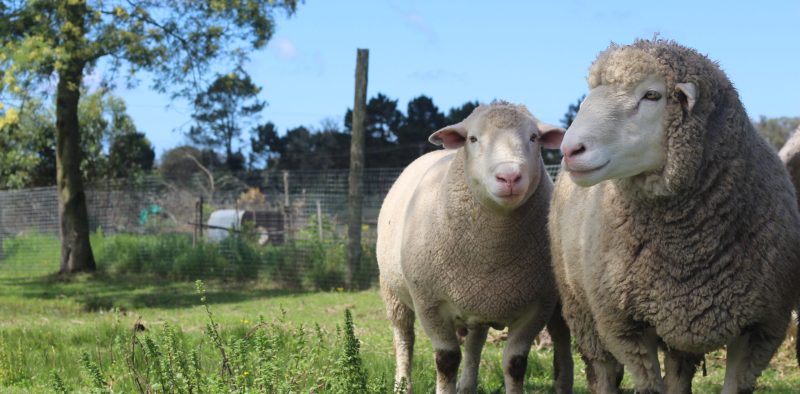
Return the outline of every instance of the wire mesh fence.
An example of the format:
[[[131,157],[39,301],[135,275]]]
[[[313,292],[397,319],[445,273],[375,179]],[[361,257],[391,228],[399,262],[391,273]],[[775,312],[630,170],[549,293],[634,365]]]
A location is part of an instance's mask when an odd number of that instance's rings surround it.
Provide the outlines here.
[[[86,194],[92,246],[99,270],[112,274],[141,274],[167,278],[191,280],[205,278],[236,279],[266,279],[282,286],[297,288],[328,289],[343,287],[347,257],[346,221],[348,198],[348,170],[251,171],[246,174],[216,176],[202,173],[168,178],[158,175],[96,183],[87,187]],[[0,191],[0,268],[5,274],[26,277],[58,271],[60,253],[58,200],[55,186],[29,189]],[[384,197],[402,169],[398,168],[364,169],[363,178],[362,240],[362,262],[354,268],[353,285],[367,288],[376,282],[375,240],[378,213]],[[559,166],[547,166],[551,177],[555,177]]]

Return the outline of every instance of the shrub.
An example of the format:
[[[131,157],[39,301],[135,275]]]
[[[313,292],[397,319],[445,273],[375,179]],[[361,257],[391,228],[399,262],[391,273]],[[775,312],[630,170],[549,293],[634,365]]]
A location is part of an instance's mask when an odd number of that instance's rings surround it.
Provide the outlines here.
[[[254,326],[246,330],[224,330],[215,320],[207,301],[203,283],[197,280],[197,290],[206,313],[205,340],[195,345],[188,343],[180,327],[166,323],[158,330],[133,333],[129,347],[124,347],[124,356],[127,372],[136,388],[143,393],[229,393],[270,392],[379,393],[393,392],[393,381],[384,377],[370,377],[362,362],[359,341],[355,334],[353,319],[349,309],[345,311],[344,330],[337,329],[337,338],[332,344],[318,324],[312,329],[287,322],[284,314],[275,322],[266,322],[262,316]],[[51,386],[55,392],[81,391],[110,392],[107,381],[120,381],[120,376],[110,376],[85,352],[80,360],[83,371],[81,387],[72,391],[54,370],[51,376]],[[214,357],[205,357],[202,361],[198,354],[210,354],[197,346],[210,347],[215,350]]]
[[[97,263],[98,271],[114,276],[141,275],[176,280],[212,279],[253,280],[264,274],[284,288],[332,290],[345,287],[345,275],[348,263],[347,240],[338,233],[329,218],[323,218],[323,238],[320,240],[316,217],[311,216],[307,226],[297,234],[297,238],[282,245],[258,245],[256,236],[247,231],[241,236],[230,236],[218,243],[199,242],[193,246],[190,234],[177,233],[153,234],[121,234],[105,235],[99,230],[90,236]],[[59,268],[60,245],[57,236],[34,233],[29,233],[3,240],[3,258],[0,262],[0,270],[8,273],[28,276],[52,273]],[[353,273],[353,288],[364,289],[374,285],[378,275],[374,242],[366,241],[362,246],[362,260]]]
[[[218,244],[201,242],[193,247],[190,236],[182,234],[138,235],[125,235],[106,236],[98,260],[100,266],[111,275],[145,274],[180,280],[213,278],[256,279],[262,262],[261,256],[255,249],[254,245],[234,237],[229,238]]]

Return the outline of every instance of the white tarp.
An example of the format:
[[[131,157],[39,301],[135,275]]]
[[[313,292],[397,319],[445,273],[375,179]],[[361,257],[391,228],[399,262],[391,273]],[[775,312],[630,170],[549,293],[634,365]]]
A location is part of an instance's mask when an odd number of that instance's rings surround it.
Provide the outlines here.
[[[245,210],[225,209],[212,212],[208,220],[208,225],[214,227],[209,227],[207,240],[211,242],[218,242],[228,237],[230,233],[227,229],[231,229],[237,231],[241,229],[242,220]]]

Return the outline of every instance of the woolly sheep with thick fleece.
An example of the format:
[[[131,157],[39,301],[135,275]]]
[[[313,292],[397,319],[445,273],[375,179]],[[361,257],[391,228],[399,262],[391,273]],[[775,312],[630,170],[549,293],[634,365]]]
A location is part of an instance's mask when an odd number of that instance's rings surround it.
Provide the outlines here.
[[[773,149],[755,132],[730,81],[715,63],[691,49],[666,40],[639,40],[628,46],[611,45],[591,66],[588,78],[590,91],[563,140],[564,167],[556,182],[549,223],[554,268],[566,318],[587,366],[587,376],[593,392],[617,392],[622,364],[631,372],[637,392],[690,392],[692,376],[705,353],[727,345],[727,364],[722,393],[752,392],[757,379],[784,338],[792,307],[798,298],[800,274],[800,216],[788,175]],[[657,347],[665,348],[665,377],[661,376]]]
[[[541,147],[558,148],[564,130],[541,123],[523,106],[501,102],[477,107],[464,121],[434,132],[429,141],[449,148],[426,154],[409,165],[391,188],[382,206],[378,221],[377,257],[380,270],[380,285],[388,316],[392,320],[396,357],[396,379],[410,382],[415,313],[432,342],[437,370],[437,393],[456,392],[456,373],[462,358],[457,334],[466,332],[464,366],[458,385],[459,392],[475,392],[481,351],[490,327],[509,327],[508,341],[502,357],[506,392],[521,392],[528,354],[534,337],[547,324],[554,342],[558,392],[571,392],[572,368],[569,331],[557,310],[558,298],[550,261],[546,222],[552,186],[541,159]]]

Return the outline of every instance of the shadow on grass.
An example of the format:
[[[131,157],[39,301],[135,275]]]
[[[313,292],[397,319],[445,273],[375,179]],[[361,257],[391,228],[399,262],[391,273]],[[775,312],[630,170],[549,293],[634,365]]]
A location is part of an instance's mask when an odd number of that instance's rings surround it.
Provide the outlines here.
[[[0,277],[0,296],[10,296],[33,299],[53,300],[58,299],[71,299],[82,305],[85,311],[109,310],[115,308],[123,310],[141,308],[159,308],[170,309],[185,308],[200,305],[200,295],[197,293],[195,283],[190,281],[177,281],[148,277],[112,277],[102,274],[79,274],[67,279],[56,275],[50,275],[26,278],[12,277]],[[208,304],[219,304],[232,303],[264,298],[304,294],[308,291],[282,289],[259,281],[241,282],[214,280],[204,280]]]

